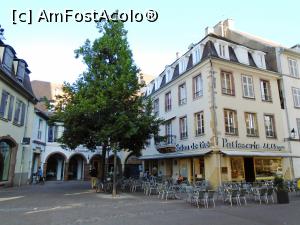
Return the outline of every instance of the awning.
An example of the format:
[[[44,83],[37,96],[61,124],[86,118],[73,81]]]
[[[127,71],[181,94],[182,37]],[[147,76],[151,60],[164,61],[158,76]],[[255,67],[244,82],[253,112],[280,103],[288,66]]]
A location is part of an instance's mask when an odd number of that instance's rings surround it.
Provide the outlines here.
[[[151,155],[145,155],[138,158],[144,160],[149,159],[160,159],[177,158],[185,158],[198,156],[202,156],[211,152],[213,150],[209,149],[204,149],[206,150],[188,151],[184,151],[168,153],[163,153]]]
[[[231,156],[257,156],[274,157],[296,157],[300,158],[300,156],[294,155],[290,153],[286,152],[268,152],[248,151],[244,151],[226,150],[222,150],[220,151],[226,155]]]

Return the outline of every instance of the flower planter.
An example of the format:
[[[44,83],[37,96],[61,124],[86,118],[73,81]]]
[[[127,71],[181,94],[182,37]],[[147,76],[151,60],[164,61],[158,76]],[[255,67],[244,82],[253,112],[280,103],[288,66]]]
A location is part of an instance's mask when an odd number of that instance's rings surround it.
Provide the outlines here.
[[[280,204],[288,204],[289,202],[289,198],[288,191],[277,191],[277,203]]]

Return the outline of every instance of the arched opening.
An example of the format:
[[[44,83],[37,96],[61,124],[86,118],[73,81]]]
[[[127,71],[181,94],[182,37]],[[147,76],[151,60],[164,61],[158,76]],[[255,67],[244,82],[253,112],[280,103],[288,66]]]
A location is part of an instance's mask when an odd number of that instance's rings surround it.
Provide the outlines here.
[[[128,156],[125,162],[124,175],[127,178],[131,177],[134,178],[139,178],[140,176],[140,172],[142,172],[142,160],[138,159],[139,158],[132,154]]]
[[[113,155],[109,157],[108,160],[108,175],[111,176],[113,175],[114,167],[114,157]],[[122,176],[122,166],[120,158],[117,155],[117,174],[118,178],[120,176]]]
[[[68,167],[68,180],[80,180],[84,179],[84,164],[86,161],[86,160],[82,155],[78,154],[75,154],[70,157]]]
[[[46,162],[47,166],[46,171],[46,180],[63,180],[64,170],[65,156],[60,153],[53,153],[55,154],[50,155],[47,160]]]
[[[101,171],[104,169],[102,163],[102,159],[101,155],[96,154],[95,156],[94,154],[90,160],[90,169],[95,168],[97,171],[98,178],[102,179],[100,178],[102,178],[101,175],[102,175]]]
[[[10,143],[6,140],[0,140],[0,182],[3,181],[7,181],[9,180],[11,163],[12,151],[12,147]]]

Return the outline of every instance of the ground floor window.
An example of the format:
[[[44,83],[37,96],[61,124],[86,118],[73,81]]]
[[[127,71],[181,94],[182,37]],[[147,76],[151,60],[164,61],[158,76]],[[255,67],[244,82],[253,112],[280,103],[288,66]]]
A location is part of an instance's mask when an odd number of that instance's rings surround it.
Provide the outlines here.
[[[231,176],[232,180],[236,180],[238,181],[243,180],[245,179],[244,164],[243,158],[231,158]]]
[[[282,171],[282,163],[281,159],[267,159],[255,158],[254,161],[255,167],[256,179],[267,179],[271,177],[273,178],[277,173],[281,173]]]
[[[6,142],[2,141],[0,141],[0,181],[7,181],[9,176],[10,161],[11,157],[11,148]]]

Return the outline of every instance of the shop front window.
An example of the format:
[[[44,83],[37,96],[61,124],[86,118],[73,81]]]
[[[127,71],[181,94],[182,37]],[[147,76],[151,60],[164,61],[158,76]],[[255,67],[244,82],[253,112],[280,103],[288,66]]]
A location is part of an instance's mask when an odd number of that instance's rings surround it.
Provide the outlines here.
[[[273,179],[273,177],[277,174],[283,173],[282,172],[282,168],[281,159],[254,159],[255,163],[255,167],[256,179],[260,180],[261,179]]]
[[[231,176],[233,181],[238,180],[236,181],[244,180],[245,178],[244,167],[243,158],[232,158],[231,161]]]
[[[4,141],[0,141],[0,181],[7,181],[9,176],[10,159],[11,157],[11,149],[9,145],[5,142]]]

